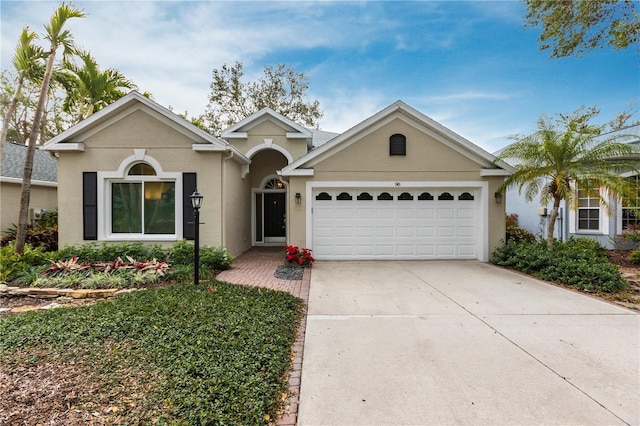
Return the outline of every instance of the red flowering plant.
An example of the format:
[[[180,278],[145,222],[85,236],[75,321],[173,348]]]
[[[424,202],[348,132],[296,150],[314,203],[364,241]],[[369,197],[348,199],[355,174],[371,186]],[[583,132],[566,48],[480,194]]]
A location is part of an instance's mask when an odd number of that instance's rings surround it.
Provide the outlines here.
[[[311,249],[305,248],[300,248],[297,246],[289,246],[289,245],[285,247],[286,249],[286,263],[294,263],[303,266],[311,265],[315,260],[311,254]]]

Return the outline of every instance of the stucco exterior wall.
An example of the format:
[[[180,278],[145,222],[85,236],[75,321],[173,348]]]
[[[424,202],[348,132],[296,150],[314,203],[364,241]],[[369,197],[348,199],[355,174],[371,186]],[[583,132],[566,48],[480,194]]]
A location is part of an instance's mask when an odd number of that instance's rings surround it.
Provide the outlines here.
[[[252,244],[251,237],[251,201],[250,182],[248,178],[241,179],[242,167],[237,162],[229,160],[223,160],[225,173],[224,184],[224,213],[222,217],[222,224],[224,245],[232,256],[236,256],[250,248]]]
[[[65,189],[59,201],[59,218],[60,244],[82,244],[82,176],[85,171],[111,172],[117,171],[123,161],[134,154],[134,149],[146,149],[145,154],[158,162],[164,172],[197,172],[198,189],[203,195],[205,200],[200,214],[203,224],[200,228],[201,244],[222,246],[222,232],[220,216],[222,201],[221,190],[221,152],[195,152],[192,148],[193,141],[171,127],[161,122],[142,111],[137,111],[84,140],[85,152],[60,152],[58,172],[59,187]],[[98,200],[98,209],[106,207],[103,200]]]
[[[6,235],[6,230],[13,224],[17,225],[19,213],[22,187],[21,183],[5,182],[0,182],[0,198],[1,202],[0,213],[0,232],[2,236]],[[43,186],[32,183],[30,199],[30,209],[35,210],[40,210],[55,211],[57,208],[57,186]]]

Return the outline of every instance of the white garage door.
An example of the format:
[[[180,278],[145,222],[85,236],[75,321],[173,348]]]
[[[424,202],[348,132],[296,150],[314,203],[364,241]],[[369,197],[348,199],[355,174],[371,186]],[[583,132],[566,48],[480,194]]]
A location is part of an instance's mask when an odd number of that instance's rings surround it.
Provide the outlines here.
[[[379,189],[331,189],[314,189],[312,214],[313,250],[314,256],[319,259],[478,259],[480,231],[479,195],[477,189]]]

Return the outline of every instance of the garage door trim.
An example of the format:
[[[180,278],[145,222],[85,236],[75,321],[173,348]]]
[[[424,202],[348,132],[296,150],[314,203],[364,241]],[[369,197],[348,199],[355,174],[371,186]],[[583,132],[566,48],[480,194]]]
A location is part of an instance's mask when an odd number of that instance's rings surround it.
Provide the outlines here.
[[[479,198],[478,206],[479,210],[478,213],[479,233],[477,251],[478,259],[485,262],[488,261],[488,204],[489,200],[488,191],[488,182],[480,181],[308,181],[306,184],[306,247],[313,247],[314,236],[313,233],[313,216],[314,190],[325,188],[363,189],[372,188],[382,189],[387,188],[396,190],[407,189],[427,188],[431,189],[444,188],[460,189],[467,188],[476,190]]]

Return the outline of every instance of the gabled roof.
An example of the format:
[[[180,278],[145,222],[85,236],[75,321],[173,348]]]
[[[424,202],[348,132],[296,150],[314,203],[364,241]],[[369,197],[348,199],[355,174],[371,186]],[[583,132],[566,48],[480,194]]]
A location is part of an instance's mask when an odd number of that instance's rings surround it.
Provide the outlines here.
[[[4,142],[2,151],[1,168],[1,174],[0,179],[4,181],[21,182],[23,177],[23,172],[28,146],[11,142]],[[36,147],[34,158],[32,181],[34,183],[40,182],[57,183],[57,161],[47,152],[40,147]]]
[[[106,127],[138,110],[143,110],[193,141],[193,149],[199,151],[224,151],[233,152],[233,159],[246,165],[251,161],[234,147],[226,142],[216,138],[212,135],[180,117],[166,108],[147,98],[138,92],[132,91],[123,97],[49,140],[44,145],[44,149],[51,151],[84,151],[84,141]]]
[[[399,118],[414,126],[418,126],[437,140],[477,163],[483,168],[483,174],[490,175],[507,175],[513,173],[513,168],[505,162],[494,163],[495,157],[491,154],[454,132],[403,102],[399,100],[324,144],[283,168],[281,172],[283,176],[292,175],[308,175],[313,173],[312,169],[313,165],[324,159],[333,155],[394,119]]]
[[[224,138],[228,139],[247,138],[249,130],[267,120],[269,120],[286,130],[286,137],[294,139],[302,139],[311,141],[313,135],[311,131],[303,127],[281,114],[268,107],[265,107],[259,111],[240,121],[234,125],[224,130],[221,135]]]

